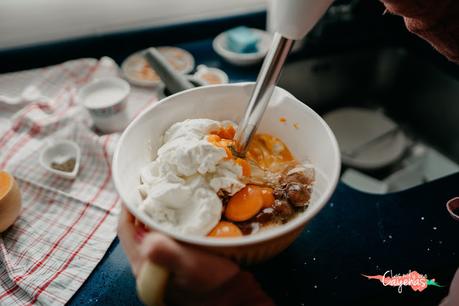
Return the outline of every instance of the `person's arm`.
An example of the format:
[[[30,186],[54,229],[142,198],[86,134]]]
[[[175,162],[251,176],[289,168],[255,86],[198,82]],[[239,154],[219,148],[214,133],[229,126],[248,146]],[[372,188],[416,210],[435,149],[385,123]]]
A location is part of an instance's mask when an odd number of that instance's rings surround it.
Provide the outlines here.
[[[238,265],[227,259],[190,247],[185,246],[159,233],[148,233],[144,230],[142,225],[138,224],[132,215],[123,207],[118,228],[118,236],[130,262],[134,276],[138,275],[141,266],[147,259],[163,267],[171,273],[171,277],[166,294],[166,305],[200,305],[241,306],[245,305],[262,306],[274,306],[272,300],[264,293],[255,279],[250,273],[241,271]]]
[[[429,42],[433,47],[450,60],[459,64],[459,0],[381,0],[389,12],[398,15],[403,16],[406,26],[410,32],[414,33]]]
[[[443,300],[439,306],[455,306],[459,305],[459,269],[458,269],[455,274],[451,283],[448,296],[445,298]]]

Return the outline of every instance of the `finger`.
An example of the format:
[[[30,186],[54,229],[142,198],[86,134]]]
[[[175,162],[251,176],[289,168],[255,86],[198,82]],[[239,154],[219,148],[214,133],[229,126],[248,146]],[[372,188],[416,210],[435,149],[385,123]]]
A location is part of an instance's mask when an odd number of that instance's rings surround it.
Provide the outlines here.
[[[219,286],[239,272],[239,267],[230,260],[196,249],[182,245],[175,241],[159,233],[147,234],[142,245],[142,256],[167,269],[174,275],[175,282],[180,286],[192,290],[205,291],[210,290]]]
[[[131,265],[134,275],[136,275],[140,267],[141,262],[140,249],[140,243],[143,237],[138,228],[134,226],[135,220],[133,215],[129,213],[129,212],[123,204],[122,208],[119,221],[117,230],[119,239]]]

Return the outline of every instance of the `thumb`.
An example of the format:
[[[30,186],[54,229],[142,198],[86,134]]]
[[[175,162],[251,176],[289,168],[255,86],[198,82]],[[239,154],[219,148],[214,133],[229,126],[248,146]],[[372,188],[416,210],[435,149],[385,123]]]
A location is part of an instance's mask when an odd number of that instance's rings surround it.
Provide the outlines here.
[[[168,270],[173,275],[176,285],[190,290],[205,291],[211,290],[221,285],[239,272],[239,268],[236,264],[229,260],[191,247],[185,246],[159,233],[150,233],[145,238],[142,244],[141,251],[142,257],[150,260]]]

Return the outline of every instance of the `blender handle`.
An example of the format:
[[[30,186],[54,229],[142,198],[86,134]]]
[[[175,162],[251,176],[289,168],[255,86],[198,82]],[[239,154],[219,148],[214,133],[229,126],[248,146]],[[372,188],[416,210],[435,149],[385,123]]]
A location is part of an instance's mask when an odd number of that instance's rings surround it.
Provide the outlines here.
[[[145,305],[150,306],[163,306],[165,293],[169,277],[169,271],[158,265],[148,260],[141,266],[139,274],[136,281],[137,293],[140,299]]]
[[[270,10],[272,26],[272,30],[279,33],[284,37],[289,39],[296,40],[302,39],[314,26],[325,13],[334,0],[273,0],[272,6],[270,6]]]

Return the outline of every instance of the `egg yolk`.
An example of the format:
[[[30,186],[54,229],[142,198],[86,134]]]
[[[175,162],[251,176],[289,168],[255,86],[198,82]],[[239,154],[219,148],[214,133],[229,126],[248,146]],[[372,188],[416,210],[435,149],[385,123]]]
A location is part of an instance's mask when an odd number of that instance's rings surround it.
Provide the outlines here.
[[[257,167],[274,172],[278,172],[285,169],[285,164],[290,162],[295,161],[291,153],[285,144],[279,138],[266,134],[257,134],[253,137],[247,150],[245,158],[240,158],[233,156],[231,148],[235,144],[233,139],[236,131],[233,126],[228,125],[210,133],[207,138],[209,142],[218,147],[225,149],[226,155],[226,159],[232,159],[236,163],[241,166],[243,176],[251,177],[252,167]],[[240,229],[233,222],[241,222],[249,220],[258,214],[262,209],[272,207],[275,201],[273,188],[267,187],[263,187],[249,184],[240,190],[229,199],[224,211],[224,216],[227,221],[220,221],[208,235],[210,237],[235,237],[243,235]],[[249,161],[255,164],[251,165]]]
[[[230,146],[234,144],[233,138],[235,134],[235,130],[233,126],[229,125],[226,127],[222,127],[221,129],[211,132],[207,139],[211,143],[216,146],[224,149],[227,155],[226,159],[234,159],[237,164],[242,167],[243,176],[251,176],[251,171],[250,164],[246,160],[239,158],[233,156]]]
[[[251,141],[246,155],[247,159],[250,159],[254,161],[261,167],[265,169],[268,169],[277,164],[285,163],[294,160],[293,156],[285,144],[281,140],[276,137],[270,135],[264,134],[256,134]]]
[[[267,208],[271,207],[275,200],[273,193],[273,189],[269,187],[256,187],[261,189],[260,190],[262,195],[263,203],[263,208]]]
[[[228,237],[238,237],[243,235],[241,231],[237,226],[230,222],[226,221],[220,221],[212,230],[208,235],[210,237],[217,237],[221,238]]]
[[[243,175],[247,177],[251,175],[251,169],[250,165],[246,160],[239,158],[237,158],[236,161],[236,163],[242,167]]]
[[[221,138],[232,140],[234,137],[236,132],[234,127],[232,125],[228,125],[225,127],[223,127],[215,131],[212,131],[211,134],[217,135]]]
[[[225,217],[230,220],[238,222],[245,221],[253,217],[259,212],[263,205],[263,195],[259,187],[251,185],[247,185],[229,199],[225,212]]]
[[[232,125],[228,125],[217,130],[211,132],[207,139],[211,143],[224,149],[227,155],[226,159],[234,159],[242,168],[244,176],[250,176],[251,172],[251,168],[247,160],[252,160],[260,167],[264,169],[270,169],[278,165],[295,160],[285,144],[279,138],[266,134],[257,134],[253,137],[247,150],[246,159],[237,158],[233,155],[230,147],[234,145],[233,139],[236,131]]]

